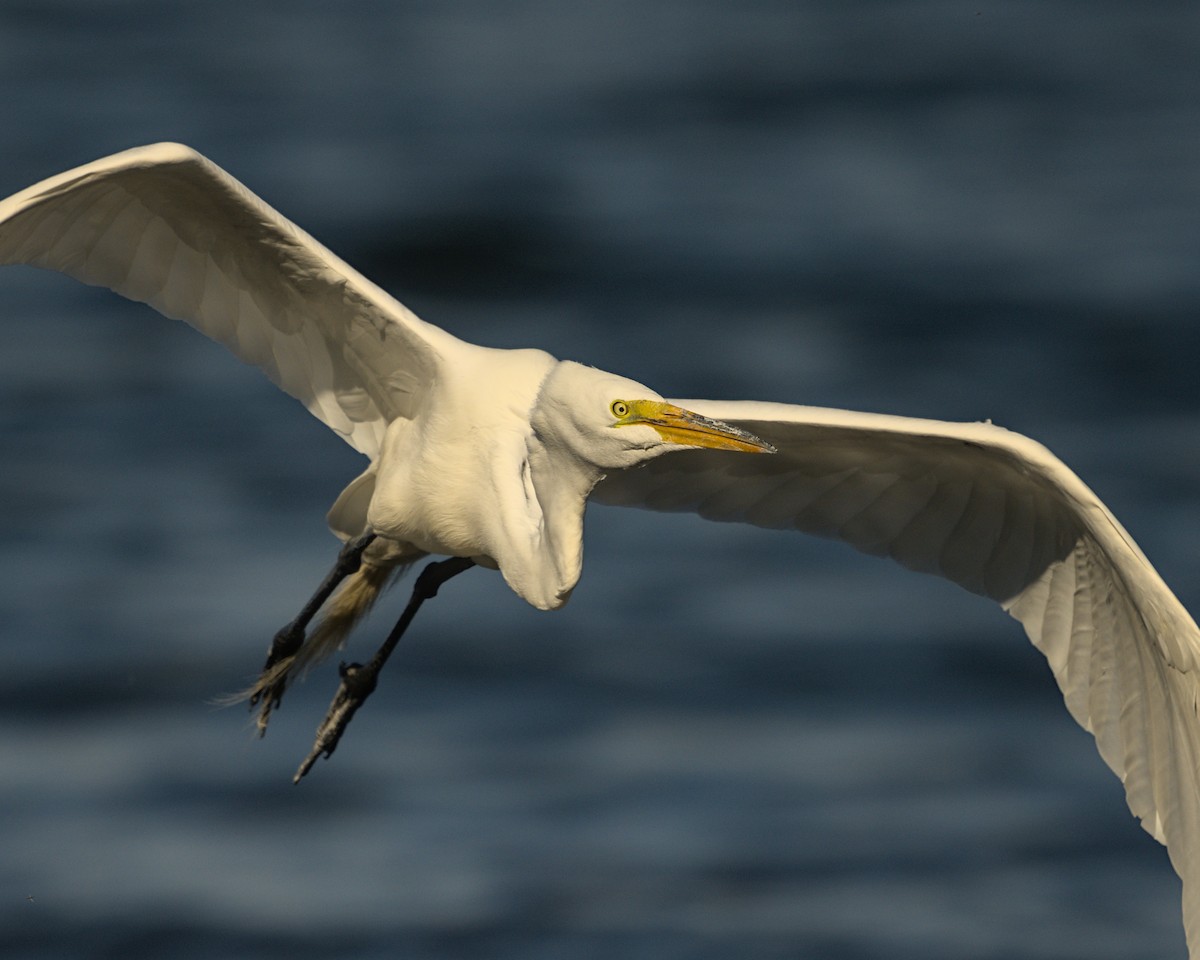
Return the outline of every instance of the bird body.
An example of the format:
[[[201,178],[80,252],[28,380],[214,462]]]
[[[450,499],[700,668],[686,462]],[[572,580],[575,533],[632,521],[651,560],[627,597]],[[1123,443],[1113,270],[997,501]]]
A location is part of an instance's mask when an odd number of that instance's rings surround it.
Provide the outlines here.
[[[1101,756],[1124,783],[1130,809],[1167,849],[1183,882],[1184,922],[1192,955],[1200,959],[1200,630],[1117,520],[1077,476],[1039,443],[990,424],[960,424],[752,401],[669,401],[641,384],[536,350],[499,350],[468,344],[421,320],[205,158],[176,143],[133,149],[58,175],[0,202],[0,263],[30,263],[106,287],[189,323],[268,375],[370,461],[329,510],[329,525],[345,543],[336,568],[296,621],[279,633],[253,698],[265,698],[262,725],[295,669],[331,651],[399,570],[424,555],[453,557],[437,576],[419,576],[411,611],[470,563],[498,569],[514,592],[538,609],[554,609],[567,601],[582,571],[584,509],[590,500],[832,537],[920,572],[936,574],[1003,605],[1045,654],[1073,717],[1096,737]],[[342,681],[353,702],[323,749],[328,753],[359,702],[351,669]],[[326,618],[310,637],[305,625],[323,604]]]
[[[387,540],[411,546],[418,553],[465,557],[499,570],[517,594],[539,609],[554,609],[564,604],[580,575],[582,560],[582,527],[585,499],[601,474],[594,465],[571,458],[559,463],[551,451],[566,440],[550,428],[553,418],[543,409],[553,404],[552,389],[542,390],[563,380],[550,374],[563,364],[538,350],[489,350],[475,348],[464,352],[465,362],[436,384],[423,410],[412,420],[396,419],[386,431],[366,516],[351,528],[374,530]],[[575,379],[587,377],[587,368],[572,364]]]
[[[408,544],[421,553],[471,557],[493,566],[534,539],[537,518],[530,513],[534,505],[525,502],[521,467],[530,438],[529,421],[541,381],[555,361],[542,351],[513,351],[472,348],[462,352],[462,362],[438,379],[421,411],[411,420],[397,419],[387,427],[380,453],[374,492],[361,527],[371,527],[390,540]]]

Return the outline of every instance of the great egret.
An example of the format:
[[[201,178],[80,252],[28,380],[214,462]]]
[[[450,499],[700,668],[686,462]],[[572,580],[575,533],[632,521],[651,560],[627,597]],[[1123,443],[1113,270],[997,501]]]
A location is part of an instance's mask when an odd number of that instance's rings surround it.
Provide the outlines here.
[[[123,152],[55,176],[0,202],[0,262],[33,264],[108,288],[189,323],[255,365],[367,458],[370,465],[342,492],[329,513],[330,528],[345,542],[333,570],[297,618],[275,636],[261,678],[249,692],[263,728],[296,670],[333,650],[397,572],[424,555],[443,555],[419,576],[408,609],[372,662],[343,668],[341,686],[297,781],[321,752],[329,755],[415,611],[448,578],[476,564],[498,569],[513,590],[536,608],[553,609],[566,602],[582,571],[582,518],[588,499],[831,536],[921,572],[938,574],[1002,604],[1046,655],[1073,717],[1096,737],[1100,754],[1125,784],[1128,805],[1148,832],[1165,845],[1183,884],[1184,921],[1192,956],[1200,957],[1200,730],[1197,719],[1199,636],[1195,623],[1111,513],[1069,469],[1038,443],[989,424],[958,424],[770,403],[667,400],[640,384],[535,350],[494,350],[468,344],[422,321],[205,158],[181,144],[158,144]],[[326,616],[308,637],[308,624],[323,607]]]

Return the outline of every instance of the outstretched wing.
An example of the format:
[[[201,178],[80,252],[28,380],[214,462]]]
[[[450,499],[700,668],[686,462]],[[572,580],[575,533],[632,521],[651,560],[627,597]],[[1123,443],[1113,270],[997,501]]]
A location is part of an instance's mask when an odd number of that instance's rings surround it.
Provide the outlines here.
[[[201,155],[179,144],[159,144],[128,150],[50,178],[0,202],[0,263],[22,263],[59,271],[89,284],[104,286],[190,324],[263,371],[360,452],[375,457],[387,422],[417,410],[436,373],[442,346],[453,337],[425,323]]]
[[[889,556],[911,569],[940,575],[1003,604],[1047,658],[1073,717],[1096,737],[1101,755],[1125,785],[1128,804],[1148,832],[1164,843],[1184,885],[1184,922],[1193,955],[1200,956],[1200,722],[1197,717],[1200,636],[1195,623],[1111,513],[1074,473],[1037,442],[988,424],[955,424],[779,404],[678,400],[680,406],[743,427],[778,447],[774,456],[744,456],[708,450],[682,451],[655,459],[640,468],[609,474],[593,491],[594,501],[666,511],[693,511],[708,519],[790,529],[840,539],[867,553]]]

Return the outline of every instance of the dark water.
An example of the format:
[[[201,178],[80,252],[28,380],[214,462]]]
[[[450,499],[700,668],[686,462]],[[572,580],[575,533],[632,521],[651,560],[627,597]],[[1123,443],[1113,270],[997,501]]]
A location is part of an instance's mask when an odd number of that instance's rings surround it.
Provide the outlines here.
[[[246,714],[209,705],[255,672],[266,644],[333,559],[322,513],[360,464],[357,455],[264,380],[182,326],[68,280],[12,268],[0,274],[0,956],[11,957],[811,958],[1182,958],[1177,884],[1164,853],[1127,814],[1119,785],[1066,714],[1045,664],[1006,617],[979,599],[823,543],[669,517],[592,511],[584,582],[564,612],[539,615],[483,571],[456,580],[428,610],[336,756],[296,789],[289,779],[335,686],[328,668],[292,694],[264,743],[251,740]],[[194,144],[432,321],[478,343],[540,346],[647,381],[667,395],[753,397],[967,420],[987,417],[1047,441],[1107,500],[1190,607],[1200,608],[1195,545],[1200,526],[1200,102],[1196,9],[1186,2],[665,2],[102,4],[0,1],[0,194],[113,150],[170,137]]]

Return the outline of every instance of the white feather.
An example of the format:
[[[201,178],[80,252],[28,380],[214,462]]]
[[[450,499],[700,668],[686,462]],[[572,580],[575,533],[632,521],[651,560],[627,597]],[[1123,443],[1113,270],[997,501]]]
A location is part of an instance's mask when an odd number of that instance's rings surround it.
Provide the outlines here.
[[[376,456],[388,421],[413,414],[435,376],[443,348],[455,339],[422,321],[201,155],[180,144],[160,144],[126,151],[48,179],[0,202],[0,262],[29,264],[62,272],[86,283],[106,287],[188,323],[224,345],[244,361],[261,367],[269,377],[363,454]]]
[[[1200,953],[1200,726],[1198,719],[1200,636],[1195,623],[1112,514],[1070,469],[1035,441],[988,424],[958,424],[777,404],[680,400],[679,405],[752,431],[780,449],[773,457],[732,457],[705,449],[655,459],[639,469],[610,473],[592,493],[598,502],[663,510],[689,510],[713,520],[745,522],[840,539],[866,552],[889,556],[911,569],[937,574],[1002,603],[1047,658],[1073,718],[1095,736],[1102,757],[1124,783],[1129,806],[1148,832],[1165,845],[1184,884],[1184,922],[1193,955]]]
[[[127,151],[49,179],[0,202],[0,262],[36,264],[110,289],[189,323],[264,372],[373,462],[347,489],[329,514],[332,528],[345,540],[367,529],[380,537],[367,558],[380,573],[423,553],[449,553],[499,568],[514,591],[539,608],[565,603],[581,572],[583,511],[589,494],[599,501],[817,534],[945,578],[1002,604],[1046,656],[1073,718],[1094,734],[1102,757],[1124,783],[1130,809],[1167,849],[1184,887],[1184,921],[1191,953],[1200,959],[1200,728],[1197,717],[1199,641],[1196,625],[1110,512],[1070,470],[1038,443],[988,424],[956,424],[755,402],[677,401],[745,448],[755,448],[727,424],[758,435],[779,450],[772,456],[683,448],[649,418],[616,422],[614,410],[664,410],[665,402],[640,384],[531,351],[492,351],[465,343],[420,320],[205,158],[180,145],[163,144]]]

